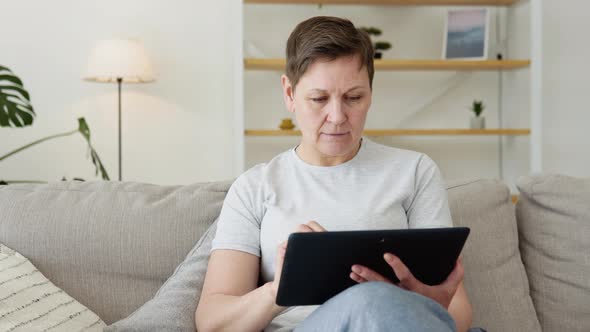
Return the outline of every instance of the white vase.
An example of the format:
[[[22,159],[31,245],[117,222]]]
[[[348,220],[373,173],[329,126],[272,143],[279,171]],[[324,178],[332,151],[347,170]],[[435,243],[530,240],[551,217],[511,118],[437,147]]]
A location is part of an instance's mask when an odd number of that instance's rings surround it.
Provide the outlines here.
[[[472,117],[470,120],[470,128],[473,129],[484,129],[485,127],[485,118],[481,116],[477,117]]]

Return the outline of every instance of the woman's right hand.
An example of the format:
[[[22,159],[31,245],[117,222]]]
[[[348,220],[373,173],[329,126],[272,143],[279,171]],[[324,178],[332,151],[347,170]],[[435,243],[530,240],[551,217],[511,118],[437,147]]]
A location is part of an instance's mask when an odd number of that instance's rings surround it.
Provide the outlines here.
[[[278,291],[282,269],[283,264],[287,246],[287,241],[283,241],[277,248],[277,253],[275,259],[275,270],[274,279],[272,282],[271,288],[274,298],[276,298]],[[326,230],[320,224],[315,221],[311,221],[306,224],[300,224],[294,232],[294,233],[317,232],[325,232]]]

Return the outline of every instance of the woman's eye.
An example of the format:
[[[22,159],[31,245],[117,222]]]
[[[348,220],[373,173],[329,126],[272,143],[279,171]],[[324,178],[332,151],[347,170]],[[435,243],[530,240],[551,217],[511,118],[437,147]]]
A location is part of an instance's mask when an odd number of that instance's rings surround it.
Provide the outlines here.
[[[328,99],[325,97],[318,97],[316,98],[310,98],[312,101],[318,103],[326,101]]]
[[[350,96],[346,98],[349,100],[352,101],[358,101],[363,97],[359,96]]]

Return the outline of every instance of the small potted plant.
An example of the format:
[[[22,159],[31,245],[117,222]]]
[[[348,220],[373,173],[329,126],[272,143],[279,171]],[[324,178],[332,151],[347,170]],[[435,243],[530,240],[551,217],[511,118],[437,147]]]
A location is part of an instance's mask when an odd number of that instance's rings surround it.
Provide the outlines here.
[[[384,41],[378,41],[373,43],[374,53],[374,58],[377,59],[381,59],[382,57],[382,51],[388,50],[392,47],[391,43]],[[382,30],[375,27],[361,27],[360,29],[364,31],[371,36],[379,36],[382,34]]]
[[[485,119],[481,114],[485,108],[483,101],[479,100],[474,100],[472,105],[469,109],[476,115],[470,119],[470,125],[471,129],[481,129],[485,128]]]

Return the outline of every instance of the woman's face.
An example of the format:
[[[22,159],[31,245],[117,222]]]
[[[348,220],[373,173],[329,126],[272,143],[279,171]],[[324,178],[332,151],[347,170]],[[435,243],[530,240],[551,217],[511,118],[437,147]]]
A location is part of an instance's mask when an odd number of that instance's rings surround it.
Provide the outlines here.
[[[296,120],[302,133],[302,139],[297,151],[300,157],[307,162],[315,165],[326,166],[337,165],[353,158],[357,153],[368,110],[371,104],[371,90],[366,66],[360,67],[360,56],[350,56],[337,58],[331,61],[323,60],[315,60],[300,79],[294,92],[287,77],[283,74],[282,81],[285,102],[289,111],[295,113]]]

